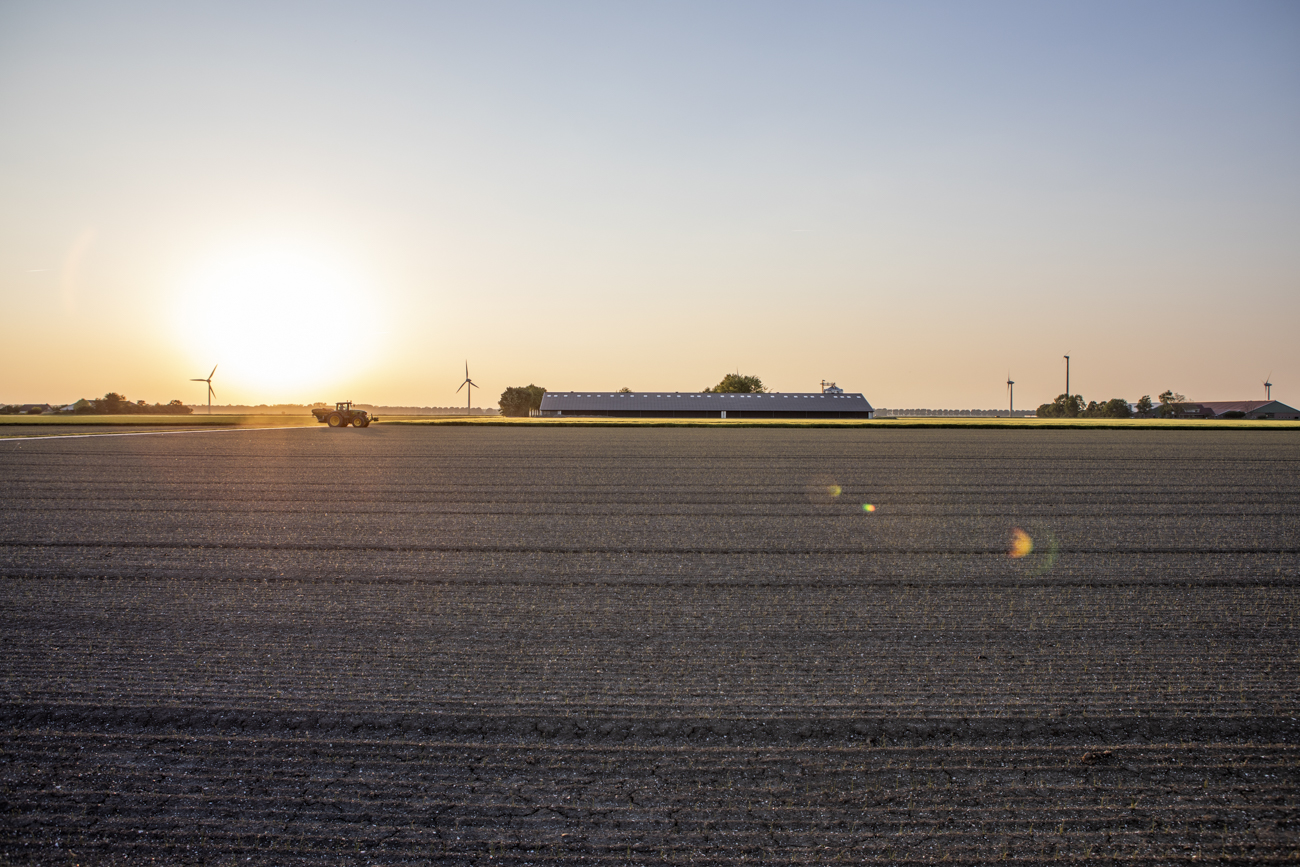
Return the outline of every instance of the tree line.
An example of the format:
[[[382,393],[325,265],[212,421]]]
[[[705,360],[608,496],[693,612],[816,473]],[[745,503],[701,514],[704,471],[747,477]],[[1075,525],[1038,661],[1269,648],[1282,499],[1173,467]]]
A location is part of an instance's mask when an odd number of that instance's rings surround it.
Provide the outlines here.
[[[78,406],[73,412],[83,414],[160,414],[187,415],[193,412],[192,408],[185,405],[179,400],[173,400],[166,404],[149,404],[143,400],[132,402],[123,395],[115,392],[109,392],[101,398],[88,401],[89,406]]]
[[[1147,417],[1163,418],[1176,415],[1188,398],[1169,389],[1157,396],[1158,404],[1153,402],[1150,395],[1145,395],[1132,406],[1124,398],[1113,398],[1104,402],[1092,401],[1085,403],[1081,395],[1060,394],[1052,403],[1043,404],[1038,407],[1036,415],[1042,418],[1116,418]]]

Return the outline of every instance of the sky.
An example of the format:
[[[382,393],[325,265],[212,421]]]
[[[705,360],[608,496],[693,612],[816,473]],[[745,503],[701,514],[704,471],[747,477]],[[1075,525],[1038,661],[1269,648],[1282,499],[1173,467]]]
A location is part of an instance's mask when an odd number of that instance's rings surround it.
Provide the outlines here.
[[[1300,403],[1300,4],[1280,2],[668,2],[638,3],[0,2],[0,402],[66,402],[116,391],[136,400],[202,402],[210,369],[218,403],[336,402],[453,406],[468,362],[477,405],[492,406],[505,387],[534,383],[553,390],[699,390],[738,370],[779,391],[816,391],[824,378],[889,409],[1006,407],[1009,374],[1018,408],[1031,408],[1062,393],[1068,353],[1071,391],[1096,400],[1177,391],[1197,400],[1261,399],[1270,373],[1274,398]]]

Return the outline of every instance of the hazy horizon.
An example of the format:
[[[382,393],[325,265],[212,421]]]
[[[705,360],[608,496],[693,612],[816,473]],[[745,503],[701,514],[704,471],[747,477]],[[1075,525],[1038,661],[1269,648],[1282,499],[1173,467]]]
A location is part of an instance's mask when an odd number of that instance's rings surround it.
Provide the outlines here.
[[[1300,352],[1285,323],[1300,323],[1300,5],[1289,2],[907,3],[407,4],[10,3],[0,6],[0,306],[8,327],[0,349],[0,403],[70,400],[118,391],[133,399],[202,403],[209,369],[220,404],[307,403],[348,398],[375,405],[455,406],[466,359],[485,408],[508,386],[535,383],[553,390],[699,390],[737,369],[780,391],[815,391],[826,378],[882,407],[989,408],[1004,406],[1009,372],[1018,408],[1033,408],[1064,391],[1064,354],[1071,355],[1070,391],[1099,400],[1176,390],[1195,400],[1262,399],[1271,372],[1274,399],[1300,404]]]

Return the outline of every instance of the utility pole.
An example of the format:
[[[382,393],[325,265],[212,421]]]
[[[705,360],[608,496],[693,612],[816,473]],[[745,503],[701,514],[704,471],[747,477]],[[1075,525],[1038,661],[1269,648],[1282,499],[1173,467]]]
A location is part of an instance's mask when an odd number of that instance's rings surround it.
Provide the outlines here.
[[[1067,397],[1067,401],[1070,394],[1069,377],[1069,364],[1070,356],[1065,354],[1064,358],[1066,363],[1066,370],[1065,393]]]

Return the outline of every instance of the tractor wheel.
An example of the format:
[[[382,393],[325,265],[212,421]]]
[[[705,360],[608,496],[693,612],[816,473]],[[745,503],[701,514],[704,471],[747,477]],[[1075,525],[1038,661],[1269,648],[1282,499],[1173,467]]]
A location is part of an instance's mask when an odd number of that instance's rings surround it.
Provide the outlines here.
[[[358,416],[353,418],[352,422],[353,426],[358,428],[365,427],[367,423],[363,417]]]
[[[327,418],[327,423],[329,427],[334,428],[346,425],[346,423],[342,415],[337,412],[332,412]]]
[[[361,422],[361,426],[364,427],[368,427],[372,421],[368,418],[365,419],[365,420]]]

